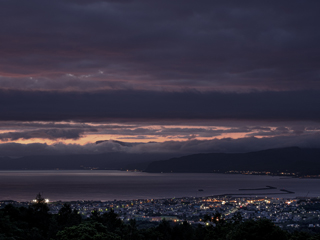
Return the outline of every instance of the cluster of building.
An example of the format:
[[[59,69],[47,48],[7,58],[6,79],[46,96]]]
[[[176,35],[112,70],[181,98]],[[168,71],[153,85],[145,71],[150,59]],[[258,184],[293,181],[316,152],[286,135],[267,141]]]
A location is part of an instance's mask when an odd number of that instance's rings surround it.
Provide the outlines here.
[[[268,175],[285,176],[296,176],[296,173],[284,172],[279,172],[275,173],[267,171],[241,171],[235,170],[232,170],[224,172],[227,174],[236,174],[253,175]]]
[[[221,213],[225,220],[233,219],[236,216],[241,215],[242,220],[264,218],[269,219],[279,226],[285,228],[299,228],[303,227],[314,228],[320,228],[319,222],[320,218],[320,198],[301,198],[291,199],[262,197],[258,198],[244,197],[223,197],[201,197],[197,198],[189,197],[181,198],[159,199],[118,200],[102,202],[100,201],[75,201],[69,202],[72,208],[77,210],[84,218],[89,217],[94,210],[103,213],[112,209],[123,220],[135,219],[139,221],[157,222],[163,219],[176,222],[187,220],[190,224],[214,224],[211,222],[204,222],[204,219],[208,219],[208,216],[212,217],[217,213]],[[49,202],[50,212],[56,215],[65,202]],[[10,201],[1,201],[0,208],[7,204],[22,205],[28,206],[33,203],[21,203]]]

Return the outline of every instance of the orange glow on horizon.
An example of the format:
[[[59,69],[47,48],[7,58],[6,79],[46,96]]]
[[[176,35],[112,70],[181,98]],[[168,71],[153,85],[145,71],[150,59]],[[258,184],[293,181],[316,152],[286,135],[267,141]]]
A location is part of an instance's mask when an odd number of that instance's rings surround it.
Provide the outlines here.
[[[93,143],[100,141],[113,140],[132,143],[137,142],[143,143],[154,142],[160,143],[170,141],[177,141],[182,142],[192,140],[197,140],[201,141],[217,139],[235,139],[246,138],[254,136],[256,138],[269,138],[277,135],[263,135],[263,131],[259,131],[253,128],[250,132],[246,127],[243,131],[239,131],[239,128],[232,127],[200,125],[153,125],[129,123],[87,123],[69,122],[46,122],[37,121],[33,122],[23,122],[20,126],[14,125],[10,126],[10,121],[8,125],[4,125],[2,131],[0,127],[0,134],[4,134],[2,137],[1,143],[9,143],[11,142],[24,144],[39,143],[51,145],[59,143],[68,144],[74,144],[83,145]],[[35,138],[25,139],[21,138],[17,140],[10,140],[10,134],[6,135],[6,133],[29,132],[53,129],[58,129],[63,126],[66,129],[85,129],[83,134],[77,139],[69,139],[59,138],[55,139],[43,138]],[[276,127],[266,127],[275,132]],[[90,128],[97,129],[97,132],[91,132]],[[5,141],[5,137],[9,137],[9,141]]]

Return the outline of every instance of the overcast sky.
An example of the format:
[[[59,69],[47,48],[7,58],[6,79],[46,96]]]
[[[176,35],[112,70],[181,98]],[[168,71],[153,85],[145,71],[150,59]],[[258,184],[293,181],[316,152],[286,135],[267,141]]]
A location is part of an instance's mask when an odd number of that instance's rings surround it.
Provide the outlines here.
[[[115,151],[138,152],[178,152],[185,153],[208,152],[242,152],[289,146],[320,147],[320,4],[319,0],[300,1],[296,0],[268,1],[233,0],[227,1],[199,0],[39,0],[0,0],[0,156],[63,153],[97,153]],[[111,140],[141,144],[123,145]],[[101,144],[94,143],[101,140],[110,140]]]

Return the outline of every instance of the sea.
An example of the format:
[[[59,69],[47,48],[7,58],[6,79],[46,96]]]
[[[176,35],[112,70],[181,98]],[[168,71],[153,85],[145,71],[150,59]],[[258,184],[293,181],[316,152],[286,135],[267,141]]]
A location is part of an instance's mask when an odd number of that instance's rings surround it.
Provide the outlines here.
[[[51,201],[74,201],[78,200],[107,201],[120,200],[143,199],[154,199],[173,198],[214,196],[221,195],[255,197],[260,196],[285,198],[308,197],[316,197],[320,196],[320,179],[299,178],[259,175],[226,174],[212,173],[155,173],[100,170],[51,170],[46,171],[0,171],[0,200],[31,201],[40,192],[44,198],[48,198]],[[272,189],[265,186],[272,186]],[[283,191],[283,189],[290,192]]]

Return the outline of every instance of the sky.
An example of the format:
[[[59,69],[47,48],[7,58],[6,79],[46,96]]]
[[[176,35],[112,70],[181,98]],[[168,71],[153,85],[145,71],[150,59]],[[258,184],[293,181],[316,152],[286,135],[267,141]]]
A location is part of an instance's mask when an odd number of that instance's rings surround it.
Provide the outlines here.
[[[0,156],[20,156],[36,154],[71,154],[115,152],[141,153],[148,152],[168,152],[185,154],[203,152],[243,152],[274,148],[294,146],[313,148],[320,148],[320,4],[319,0],[300,1],[296,0],[268,1],[232,0],[228,1],[154,0],[0,0]]]

